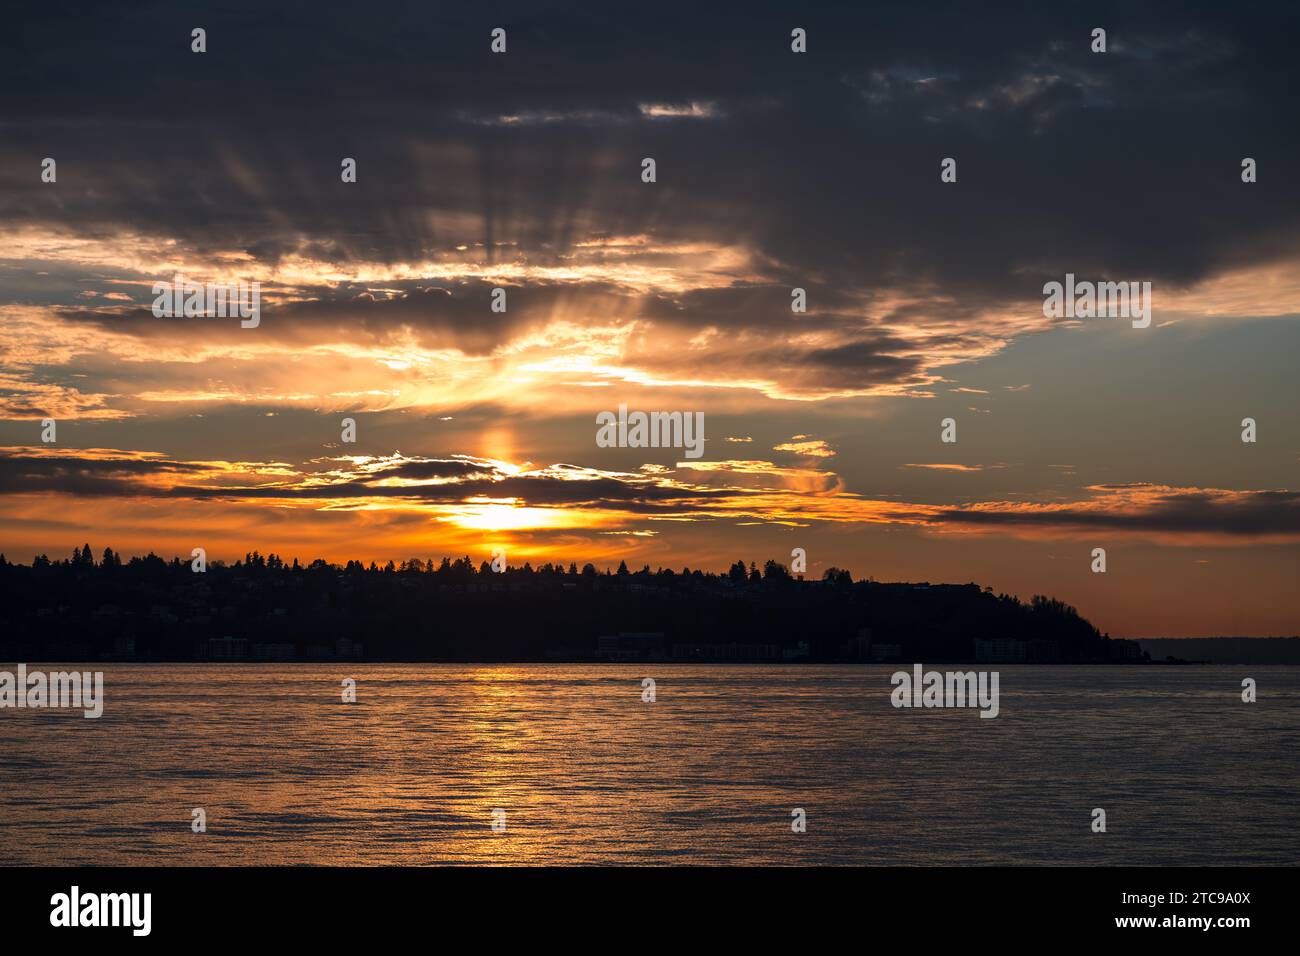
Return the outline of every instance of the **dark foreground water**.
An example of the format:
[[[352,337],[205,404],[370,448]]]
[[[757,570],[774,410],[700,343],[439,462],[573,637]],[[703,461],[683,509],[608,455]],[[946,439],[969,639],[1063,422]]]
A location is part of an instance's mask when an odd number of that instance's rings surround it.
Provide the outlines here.
[[[1001,667],[1001,716],[990,721],[973,710],[895,710],[889,702],[891,667],[316,665],[102,665],[106,684],[104,717],[86,721],[78,711],[0,710],[0,864],[733,864],[1208,864],[1300,864],[1300,667]],[[1259,703],[1240,702],[1241,679],[1250,675],[1259,683]],[[340,680],[356,678],[358,703],[341,703]],[[1105,808],[1108,833],[1091,833],[1092,809]],[[192,809],[206,809],[207,833],[191,832]],[[790,831],[794,808],[807,811],[807,833]],[[641,679],[657,680],[657,701],[643,703]],[[491,829],[495,810],[505,811],[505,832]]]

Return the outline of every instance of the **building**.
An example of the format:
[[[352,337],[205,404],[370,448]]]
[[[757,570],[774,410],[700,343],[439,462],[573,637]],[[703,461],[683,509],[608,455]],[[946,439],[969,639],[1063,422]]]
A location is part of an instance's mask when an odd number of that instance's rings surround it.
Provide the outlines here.
[[[1139,642],[1133,640],[1112,638],[1107,643],[1108,656],[1111,661],[1134,662],[1142,661],[1142,653]]]
[[[676,660],[741,661],[768,661],[780,659],[781,649],[776,644],[745,644],[733,642],[728,644],[709,643],[689,644],[674,644],[672,648],[672,657]]]
[[[870,628],[864,627],[858,629],[855,635],[844,643],[842,647],[844,654],[848,659],[856,661],[866,661],[872,658],[872,632]]]
[[[629,660],[663,658],[664,634],[661,632],[620,632],[615,635],[598,636],[597,641],[597,657],[609,660]]]
[[[340,638],[335,641],[334,650],[334,655],[336,659],[345,660],[360,660],[363,656],[363,644],[359,642],[355,642],[348,638]]]
[[[1051,640],[1035,639],[1028,642],[1028,660],[1033,663],[1059,663],[1062,659],[1061,645],[1059,641]]]
[[[229,636],[199,641],[197,657],[202,660],[220,661],[241,660],[247,659],[249,655],[249,641],[245,638],[236,638]]]
[[[285,643],[260,643],[253,645],[253,659],[261,661],[283,661],[295,659],[295,648],[293,644]]]
[[[1027,659],[1027,642],[1006,638],[978,639],[974,641],[976,662],[1003,663],[1024,663]]]

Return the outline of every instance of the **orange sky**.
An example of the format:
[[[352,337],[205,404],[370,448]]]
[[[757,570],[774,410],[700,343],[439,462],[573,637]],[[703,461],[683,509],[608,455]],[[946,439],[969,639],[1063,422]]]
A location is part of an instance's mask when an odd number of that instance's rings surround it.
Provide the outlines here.
[[[349,13],[324,8],[213,33],[207,60],[128,20],[72,31],[34,11],[30,45],[0,66],[16,87],[0,111],[0,552],[18,562],[81,545],[232,560],[252,550],[309,560],[470,557],[720,569],[806,550],[810,575],[836,565],[879,580],[972,581],[1023,597],[1051,593],[1115,636],[1295,634],[1300,628],[1300,416],[1294,364],[1300,349],[1300,220],[1276,75],[1275,31],[1257,10],[1205,36],[1175,12],[1127,11],[1110,54],[1095,57],[1053,10],[1001,23],[902,7],[883,31],[870,11],[840,10],[843,24],[796,57],[769,19],[693,10],[694,31],[596,9],[549,31],[522,29],[507,56],[466,40],[458,14],[440,7],[357,34]],[[1043,286],[1065,277],[1152,283],[1154,321],[1045,317]],[[154,286],[179,274],[196,283],[259,283],[261,320],[153,315]],[[609,447],[597,440],[597,416],[620,409],[703,415],[703,448]],[[1258,159],[1258,181],[1241,178],[1245,156]],[[939,178],[945,157],[957,159],[957,181]],[[1092,572],[1095,548],[1107,551],[1106,573]]]

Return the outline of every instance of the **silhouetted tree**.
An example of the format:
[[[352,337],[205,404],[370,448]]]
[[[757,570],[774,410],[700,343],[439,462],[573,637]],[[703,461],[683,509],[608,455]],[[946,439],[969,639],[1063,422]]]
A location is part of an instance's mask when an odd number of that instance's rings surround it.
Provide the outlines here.
[[[663,632],[666,647],[676,642],[808,644],[813,660],[854,659],[860,652],[854,637],[868,627],[875,642],[899,644],[912,659],[956,661],[972,658],[975,638],[1053,641],[1066,661],[1105,661],[1109,656],[1102,634],[1065,602],[1038,594],[1028,603],[977,586],[856,583],[847,569],[828,568],[821,584],[796,580],[781,561],[767,560],[762,568],[738,560],[724,573],[644,566],[633,575],[620,560],[616,577],[608,566],[545,563],[535,569],[530,562],[497,575],[486,560],[476,568],[470,557],[404,560],[401,580],[391,559],[383,568],[351,558],[341,566],[316,557],[307,565],[252,549],[231,567],[214,558],[203,575],[192,574],[188,559],[151,554],[124,559],[107,547],[98,565],[87,545],[59,563],[39,554],[27,568],[0,555],[0,656],[36,659],[52,648],[67,646],[90,658],[113,651],[115,638],[130,634],[143,654],[159,659],[192,659],[195,641],[236,632],[252,641],[295,644],[299,654],[347,636],[382,658],[426,660],[541,660],[555,647],[560,655],[591,656],[598,635],[627,631]],[[490,587],[469,587],[477,579]]]
[[[770,559],[764,564],[763,575],[764,579],[770,581],[789,581],[791,577],[788,570],[785,565]]]

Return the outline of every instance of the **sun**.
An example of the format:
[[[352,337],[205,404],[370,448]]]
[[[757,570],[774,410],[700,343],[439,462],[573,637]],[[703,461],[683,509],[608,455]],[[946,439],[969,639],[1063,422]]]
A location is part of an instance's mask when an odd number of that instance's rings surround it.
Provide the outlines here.
[[[532,507],[515,503],[516,499],[471,499],[463,504],[441,506],[439,519],[464,529],[496,532],[576,528],[598,526],[608,521],[608,517],[577,509]]]

